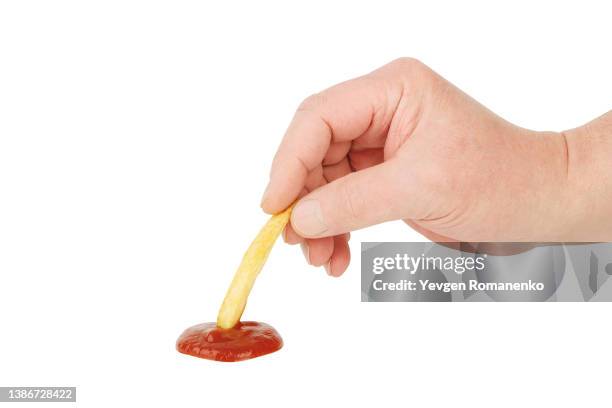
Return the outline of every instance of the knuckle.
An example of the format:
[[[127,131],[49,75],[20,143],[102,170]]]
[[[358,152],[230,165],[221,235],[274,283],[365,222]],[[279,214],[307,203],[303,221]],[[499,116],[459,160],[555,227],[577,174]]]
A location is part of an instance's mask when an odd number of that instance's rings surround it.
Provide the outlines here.
[[[410,57],[403,57],[397,59],[390,63],[392,69],[394,69],[397,75],[404,80],[405,83],[409,85],[421,84],[422,85],[431,81],[435,76],[432,70],[426,65],[418,59]]]
[[[327,103],[327,96],[324,92],[320,92],[311,95],[304,99],[299,105],[297,111],[316,111]]]
[[[391,62],[391,65],[396,66],[403,69],[409,69],[424,66],[424,64],[419,60],[415,58],[411,57],[400,57]]]

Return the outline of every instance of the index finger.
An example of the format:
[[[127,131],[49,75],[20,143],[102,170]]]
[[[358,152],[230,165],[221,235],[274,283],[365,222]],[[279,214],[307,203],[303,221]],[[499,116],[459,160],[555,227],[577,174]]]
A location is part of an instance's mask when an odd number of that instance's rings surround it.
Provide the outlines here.
[[[276,213],[282,211],[294,201],[302,190],[309,173],[321,164],[331,143],[354,140],[366,132],[371,125],[378,104],[382,103],[380,87],[376,86],[374,78],[361,77],[340,84],[305,99],[297,110],[279,147],[272,164],[269,183],[262,200],[262,208],[269,213]]]

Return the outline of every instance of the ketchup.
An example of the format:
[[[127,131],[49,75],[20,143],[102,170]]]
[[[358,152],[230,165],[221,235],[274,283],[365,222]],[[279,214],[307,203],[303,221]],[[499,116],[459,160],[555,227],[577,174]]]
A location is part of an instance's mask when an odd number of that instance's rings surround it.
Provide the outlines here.
[[[267,324],[259,322],[248,321],[240,322],[231,329],[224,329],[217,327],[215,323],[204,323],[187,328],[177,340],[176,347],[179,352],[201,358],[225,362],[241,361],[254,358],[277,351],[283,346],[283,340],[274,328]]]

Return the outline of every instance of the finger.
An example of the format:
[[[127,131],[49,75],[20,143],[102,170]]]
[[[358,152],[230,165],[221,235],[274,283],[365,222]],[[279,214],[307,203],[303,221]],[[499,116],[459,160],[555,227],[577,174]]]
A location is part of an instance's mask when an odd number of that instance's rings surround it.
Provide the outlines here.
[[[309,248],[307,243],[305,239],[304,242],[300,243],[300,247],[305,259],[309,265],[310,263]]]
[[[333,252],[334,248],[334,241],[333,237],[328,237],[324,238],[312,239],[307,239],[306,242],[308,249],[308,261],[310,265],[317,266],[322,266],[328,262]]]
[[[334,239],[334,250],[329,262],[325,267],[326,271],[330,276],[337,277],[341,276],[347,268],[350,262],[350,249],[346,237],[342,236],[335,236]]]
[[[297,111],[273,160],[269,183],[262,200],[262,208],[269,213],[279,212],[295,200],[302,188],[309,173],[323,162],[331,143],[350,141],[365,133],[374,123],[373,118],[376,112],[383,110],[380,106],[389,102],[387,95],[388,87],[379,85],[374,79],[361,77],[328,89],[305,100]]]
[[[349,153],[348,157],[352,168],[357,171],[380,164],[384,161],[384,152],[382,148],[377,148],[373,149],[354,150]]]
[[[296,233],[291,226],[289,222],[283,230],[282,234],[283,240],[287,243],[291,245],[299,244],[303,243],[305,239]],[[324,178],[322,174],[322,168],[321,170],[321,174],[318,175],[318,178],[322,179],[322,182],[317,181],[317,176],[313,176],[312,172],[307,178],[306,184],[311,184],[313,188],[317,188],[313,186],[319,186],[325,183]],[[311,191],[308,187],[304,187],[300,193],[299,192],[298,198],[304,197],[306,195]]]
[[[292,245],[299,244],[303,243],[305,239],[297,234],[290,225],[287,225],[283,233],[283,238],[286,243]]]
[[[296,233],[304,237],[310,238],[339,235],[343,233],[390,220],[408,218],[421,218],[422,208],[425,202],[426,193],[417,188],[417,184],[411,177],[411,172],[404,172],[395,159],[367,169],[349,174],[315,190],[301,199],[292,212],[291,224]]]
[[[314,190],[327,183],[327,182],[324,176],[323,168],[321,165],[317,165],[308,175],[304,183],[304,187],[298,196],[299,199],[304,196],[308,193]]]
[[[324,158],[323,163],[324,166],[335,164],[345,158],[349,152],[351,148],[351,141],[341,142],[332,143],[329,148]]]
[[[326,182],[331,182],[348,174],[352,172],[352,169],[349,162],[348,158],[345,157],[343,160],[338,163],[328,166],[323,167],[323,172],[324,178],[328,181]]]

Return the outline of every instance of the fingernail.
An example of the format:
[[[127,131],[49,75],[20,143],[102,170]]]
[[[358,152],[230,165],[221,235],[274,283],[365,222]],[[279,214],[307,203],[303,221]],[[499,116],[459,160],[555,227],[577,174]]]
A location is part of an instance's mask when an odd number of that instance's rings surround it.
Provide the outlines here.
[[[302,251],[306,259],[308,264],[311,265],[311,263],[309,255],[309,247],[307,244],[301,243],[303,244],[300,244]]]
[[[327,262],[324,266],[326,273],[330,276],[332,276],[331,269],[331,261]]]
[[[320,204],[318,200],[307,200],[299,202],[293,211],[291,221],[292,225],[297,232],[307,236],[315,236],[327,231],[327,226],[324,221]]]

